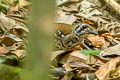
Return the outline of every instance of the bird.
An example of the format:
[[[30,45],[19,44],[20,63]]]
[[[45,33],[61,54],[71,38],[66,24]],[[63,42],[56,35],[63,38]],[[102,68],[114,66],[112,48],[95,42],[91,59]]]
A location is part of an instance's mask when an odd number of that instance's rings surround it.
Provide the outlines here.
[[[74,47],[80,44],[81,44],[81,43],[85,37],[86,38],[89,34],[92,34],[97,35],[98,34],[96,30],[94,28],[87,24],[79,24],[75,26],[71,33],[66,35],[62,32],[58,30],[55,35],[56,35],[56,43],[55,41],[56,45],[56,50],[62,50],[69,51],[73,50]]]

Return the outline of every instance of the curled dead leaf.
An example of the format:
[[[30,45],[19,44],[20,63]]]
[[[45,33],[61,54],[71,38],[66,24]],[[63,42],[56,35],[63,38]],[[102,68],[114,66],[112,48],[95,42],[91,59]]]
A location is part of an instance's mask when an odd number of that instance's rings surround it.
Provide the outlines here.
[[[11,53],[15,54],[18,58],[20,58],[25,56],[25,50],[16,50]]]
[[[93,35],[89,35],[87,38],[92,44],[92,45],[96,47],[100,47],[105,44],[105,40],[104,37],[101,37]]]
[[[7,46],[11,46],[15,43],[18,42],[22,42],[23,40],[15,35],[13,34],[8,34],[4,36],[3,39],[3,43]]]
[[[95,73],[95,74],[99,80],[107,80],[111,71],[115,69],[118,62],[120,62],[120,57],[116,57],[118,58],[114,58],[112,59],[108,62],[99,68]]]
[[[71,68],[69,63],[67,63],[62,66],[64,67],[66,71],[72,71],[72,68]]]
[[[0,46],[0,54],[6,54],[10,51],[9,50],[5,48]]]
[[[77,19],[77,17],[73,15],[66,15],[64,16],[59,16],[56,21],[58,23],[62,23],[72,25]]]
[[[89,63],[89,59],[90,57],[85,55],[85,54],[80,53],[80,51],[78,50],[76,51],[70,52],[65,55],[62,57],[61,58],[59,62],[63,64],[67,63],[68,62],[76,61],[85,63]]]
[[[118,45],[112,46],[110,47],[101,51],[103,57],[104,56],[114,56],[112,55],[120,56],[120,44],[116,44]]]
[[[19,3],[18,4],[20,8],[23,7],[30,5],[31,3],[25,0],[19,0]]]

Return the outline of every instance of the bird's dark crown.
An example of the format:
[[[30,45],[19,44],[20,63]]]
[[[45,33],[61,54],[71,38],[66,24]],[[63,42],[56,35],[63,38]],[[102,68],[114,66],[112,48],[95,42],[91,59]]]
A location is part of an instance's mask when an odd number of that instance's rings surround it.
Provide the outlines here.
[[[73,33],[74,33],[78,36],[85,34],[95,34],[96,35],[97,34],[96,30],[87,24],[80,24],[78,25],[74,28]]]

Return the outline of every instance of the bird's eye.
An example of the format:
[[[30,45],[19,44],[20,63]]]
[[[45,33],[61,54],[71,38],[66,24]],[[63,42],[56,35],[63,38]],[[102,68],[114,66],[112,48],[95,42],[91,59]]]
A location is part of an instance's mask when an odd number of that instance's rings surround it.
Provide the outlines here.
[[[83,29],[86,28],[86,24],[81,24],[81,26]]]

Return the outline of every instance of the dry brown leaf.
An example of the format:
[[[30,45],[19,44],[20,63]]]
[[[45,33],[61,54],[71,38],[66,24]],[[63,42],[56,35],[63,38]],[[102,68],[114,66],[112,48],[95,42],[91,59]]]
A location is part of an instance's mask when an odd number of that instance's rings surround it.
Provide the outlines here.
[[[15,43],[18,42],[22,42],[23,40],[15,35],[13,34],[7,34],[9,35],[5,35],[3,38],[3,43],[7,46],[11,46]]]
[[[0,16],[0,24],[1,28],[0,26],[1,29],[2,27],[3,31],[7,29],[9,29],[15,25],[15,21],[7,17],[6,16],[5,14],[1,13]]]
[[[57,5],[57,6],[61,6],[61,5],[66,3],[70,1],[67,0],[58,0],[56,1]]]
[[[72,68],[71,68],[69,63],[67,63],[62,66],[64,67],[66,71],[72,71]]]
[[[66,53],[64,55],[60,56],[60,58],[58,62],[59,63],[64,64],[68,62],[68,58],[70,57],[70,52]]]
[[[62,11],[64,10],[58,9],[56,13],[57,16],[65,16],[66,14],[66,12]]]
[[[85,63],[77,61],[71,61],[73,62],[69,62],[70,67],[73,68],[78,68],[82,70],[84,69],[88,69],[89,67],[90,66]]]
[[[78,19],[73,15],[67,15],[63,16],[59,16],[56,21],[58,23],[62,23],[71,25]]]
[[[111,72],[110,77],[111,80],[120,80],[120,66],[118,66],[115,70]]]
[[[88,63],[91,64],[95,64],[97,60],[94,56],[91,56]]]
[[[83,48],[82,49],[81,45],[76,45],[73,49],[74,51],[78,50],[82,50]]]
[[[57,0],[56,3],[57,1],[57,6],[61,6],[65,4],[72,3],[76,3],[82,0]]]
[[[9,9],[9,14],[19,10],[19,8],[16,4],[16,6],[11,6]]]
[[[68,62],[76,61],[85,63],[89,63],[89,56],[83,55],[85,54],[80,53],[80,51],[75,51],[68,53],[62,57],[61,56],[60,63],[64,64]]]
[[[104,24],[104,29],[108,31],[112,36],[115,36],[120,37],[120,23],[118,22],[111,22],[113,23],[109,23],[105,25]]]
[[[9,50],[5,48],[0,46],[0,54],[6,54],[10,51]]]
[[[62,50],[57,50],[59,51],[55,51],[51,53],[50,60],[52,61],[53,60],[58,56],[64,53],[66,51]]]
[[[86,0],[84,0],[79,4],[81,4],[80,7],[81,5],[78,15],[82,16],[86,18],[93,17],[91,16],[96,15],[99,16],[103,14],[98,10],[92,7],[96,7],[94,6],[96,5]]]
[[[86,19],[85,18],[84,22],[91,25],[96,23],[93,22],[93,21]]]
[[[119,57],[112,59],[104,65],[99,68],[100,69],[96,71],[95,74],[99,80],[107,80],[107,78],[108,78],[111,71],[115,69],[117,64],[120,60],[120,57]]]
[[[25,50],[16,50],[11,53],[15,54],[18,58],[20,58],[25,56]]]
[[[64,11],[73,12],[78,12],[79,6],[80,8],[80,3],[74,3],[74,4],[66,6],[62,6],[62,8]]]
[[[110,40],[113,40],[113,36],[109,33],[105,33],[103,34],[102,35],[102,36]]]
[[[106,41],[105,42],[105,43],[102,47],[101,45],[101,50],[107,49],[110,45],[110,42]]]
[[[69,52],[60,57],[59,63],[64,64],[68,62],[79,61],[77,62],[89,63],[90,61],[89,60],[90,56],[87,56],[81,53],[79,52],[81,51],[72,51],[74,52]]]
[[[92,44],[93,46],[98,47],[99,47],[105,44],[105,40],[104,37],[101,37],[93,35],[89,35],[88,38],[88,39]]]
[[[106,37],[110,37],[108,36],[112,37],[113,36],[109,33],[105,33],[103,34],[102,35],[102,36]]]
[[[72,74],[66,75],[61,79],[59,80],[71,80],[74,75],[75,74],[70,73]]]
[[[31,3],[25,0],[18,0],[18,3],[14,6],[10,6],[9,11],[9,13],[11,13],[15,11],[17,11],[21,8],[22,8],[31,4]],[[11,3],[15,2],[12,0],[11,0],[10,4]]]
[[[99,55],[100,56],[96,56],[95,54],[94,58],[96,58],[99,63],[99,60],[101,64],[101,62],[104,63],[105,63],[109,61],[109,59],[103,57]]]
[[[100,66],[104,65],[106,63],[101,62],[103,61],[97,60],[95,63],[95,65]]]
[[[12,3],[16,0],[4,0],[4,2],[11,4],[14,4]]]
[[[104,49],[102,52],[101,50],[102,56],[109,56],[116,55],[120,55],[120,44],[117,44],[117,45],[109,47],[110,48]]]
[[[83,55],[85,54],[80,53],[80,51],[72,51],[74,52],[70,53],[70,57],[69,57],[68,61],[78,61],[86,63],[88,63],[89,59],[89,56]]]
[[[18,2],[20,8],[23,7],[30,5],[31,3],[25,0],[19,0],[19,4]]]

